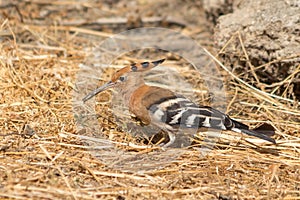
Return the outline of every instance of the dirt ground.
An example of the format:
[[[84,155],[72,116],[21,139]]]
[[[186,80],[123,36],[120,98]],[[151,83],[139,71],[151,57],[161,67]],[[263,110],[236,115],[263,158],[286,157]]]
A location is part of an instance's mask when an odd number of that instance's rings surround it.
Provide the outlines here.
[[[142,0],[134,1],[116,0],[94,1],[56,1],[22,0],[6,1],[0,0],[0,108],[0,199],[210,199],[299,199],[300,193],[300,51],[300,27],[300,6],[298,1],[271,1],[205,0],[201,1],[183,0]],[[210,152],[204,155],[193,147],[182,150],[169,150],[165,151],[143,143],[143,139],[137,137],[128,131],[129,121],[137,124],[131,116],[126,115],[125,125],[121,126],[114,116],[121,113],[113,113],[118,109],[110,91],[96,97],[96,103],[90,105],[96,108],[97,114],[91,116],[97,124],[95,132],[90,132],[89,136],[97,136],[98,130],[104,137],[103,142],[113,141],[114,151],[108,152],[104,149],[91,147],[92,143],[87,143],[83,138],[92,124],[82,117],[76,114],[76,94],[83,94],[107,81],[115,70],[129,63],[163,57],[167,59],[165,64],[179,70],[183,80],[194,86],[197,102],[210,105],[211,94],[202,87],[205,74],[197,74],[187,60],[174,53],[153,49],[142,49],[115,56],[114,63],[100,72],[89,71],[91,66],[98,66],[102,49],[96,48],[102,41],[123,31],[142,27],[161,27],[176,31],[198,42],[224,64],[217,66],[226,96],[226,113],[251,127],[266,122],[276,129],[276,145],[266,142],[232,133],[217,140]],[[92,79],[89,87],[81,92],[78,76],[84,68]],[[186,45],[175,40],[171,43],[181,47]],[[165,37],[161,37],[160,44],[164,44]],[[217,77],[208,77],[214,81]],[[198,144],[203,144],[199,139]]]

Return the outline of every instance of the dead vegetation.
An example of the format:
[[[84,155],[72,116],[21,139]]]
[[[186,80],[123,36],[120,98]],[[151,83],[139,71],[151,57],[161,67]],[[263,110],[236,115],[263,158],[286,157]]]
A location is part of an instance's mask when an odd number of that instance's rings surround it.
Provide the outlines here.
[[[250,72],[255,78],[256,71],[262,66],[252,66],[256,69],[239,74],[220,64],[220,70],[225,80],[227,100],[227,113],[252,126],[262,122],[268,122],[276,128],[277,145],[271,145],[235,135],[222,138],[207,155],[202,156],[198,150],[192,148],[182,151],[177,158],[168,160],[154,160],[159,164],[144,171],[139,168],[134,168],[128,173],[121,168],[130,164],[125,157],[119,157],[121,165],[120,169],[109,167],[101,157],[102,150],[95,151],[77,136],[85,133],[78,132],[72,104],[73,92],[78,90],[75,82],[79,67],[90,53],[88,49],[109,36],[131,27],[161,26],[179,31],[193,38],[211,50],[212,46],[209,35],[209,29],[205,30],[202,25],[207,23],[201,11],[201,6],[188,1],[173,3],[166,1],[140,1],[128,3],[124,1],[85,2],[69,1],[13,1],[9,3],[2,3],[0,10],[0,66],[0,105],[1,109],[0,120],[0,197],[10,199],[175,199],[298,199],[300,194],[300,132],[300,119],[299,99],[293,98],[293,90],[286,90],[282,95],[253,87],[247,78]],[[134,137],[124,131],[116,122],[109,103],[111,98],[110,92],[97,97],[97,117],[107,141],[113,141],[117,148],[127,155],[136,155],[135,159],[160,158],[154,156],[156,148],[148,148]],[[116,67],[142,58],[145,54],[122,55],[115,63]],[[163,56],[167,57],[169,65],[187,65],[186,61],[171,53],[165,52]],[[288,84],[300,71],[299,64],[291,76],[283,79],[277,83],[271,84],[272,88]],[[114,69],[108,69],[99,80],[107,80]],[[181,73],[193,83],[198,85],[201,81],[190,79],[191,74]],[[240,55],[247,58],[247,50],[241,48]],[[153,56],[162,56],[157,52],[147,52]],[[170,151],[168,157],[178,153]],[[209,98],[200,93],[199,98]],[[112,153],[106,157],[113,157]]]

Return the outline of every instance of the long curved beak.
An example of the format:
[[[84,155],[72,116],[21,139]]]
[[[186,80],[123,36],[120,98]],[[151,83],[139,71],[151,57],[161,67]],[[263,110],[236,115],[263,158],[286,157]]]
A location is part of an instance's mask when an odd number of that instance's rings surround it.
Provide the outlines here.
[[[84,97],[82,100],[84,102],[88,101],[90,99],[99,93],[105,90],[114,86],[115,84],[114,82],[110,81],[100,87],[97,88]]]

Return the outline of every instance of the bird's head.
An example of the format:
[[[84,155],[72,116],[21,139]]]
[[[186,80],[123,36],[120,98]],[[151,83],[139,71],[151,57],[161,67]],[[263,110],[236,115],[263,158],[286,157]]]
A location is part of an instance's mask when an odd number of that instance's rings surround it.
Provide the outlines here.
[[[115,72],[112,76],[111,80],[103,85],[95,89],[82,99],[83,102],[85,102],[93,97],[99,93],[113,87],[121,87],[127,85],[130,81],[133,82],[137,80],[133,78],[136,77],[136,73],[140,73],[146,71],[147,71],[155,67],[164,62],[165,59],[162,59],[154,61],[148,62],[134,63],[119,70]]]

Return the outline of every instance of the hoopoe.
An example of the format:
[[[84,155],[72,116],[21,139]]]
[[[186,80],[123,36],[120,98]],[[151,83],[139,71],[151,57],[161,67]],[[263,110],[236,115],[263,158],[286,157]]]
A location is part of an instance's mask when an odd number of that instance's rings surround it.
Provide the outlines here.
[[[143,72],[151,69],[162,63],[165,59],[149,62],[135,63],[127,66],[119,70],[113,74],[111,80],[105,84],[90,93],[82,99],[85,102],[101,92],[113,87],[121,94],[125,105],[129,107],[129,111],[133,114],[146,125],[151,124],[167,132],[170,141],[163,146],[165,147],[172,146],[172,145],[176,139],[176,134],[179,128],[192,129],[208,128],[220,130],[228,130],[253,136],[270,142],[276,144],[275,140],[269,136],[274,135],[274,128],[266,124],[256,129],[251,129],[246,125],[230,118],[229,116],[209,106],[199,106],[182,95],[178,95],[171,91],[160,87],[146,85],[143,78]]]

